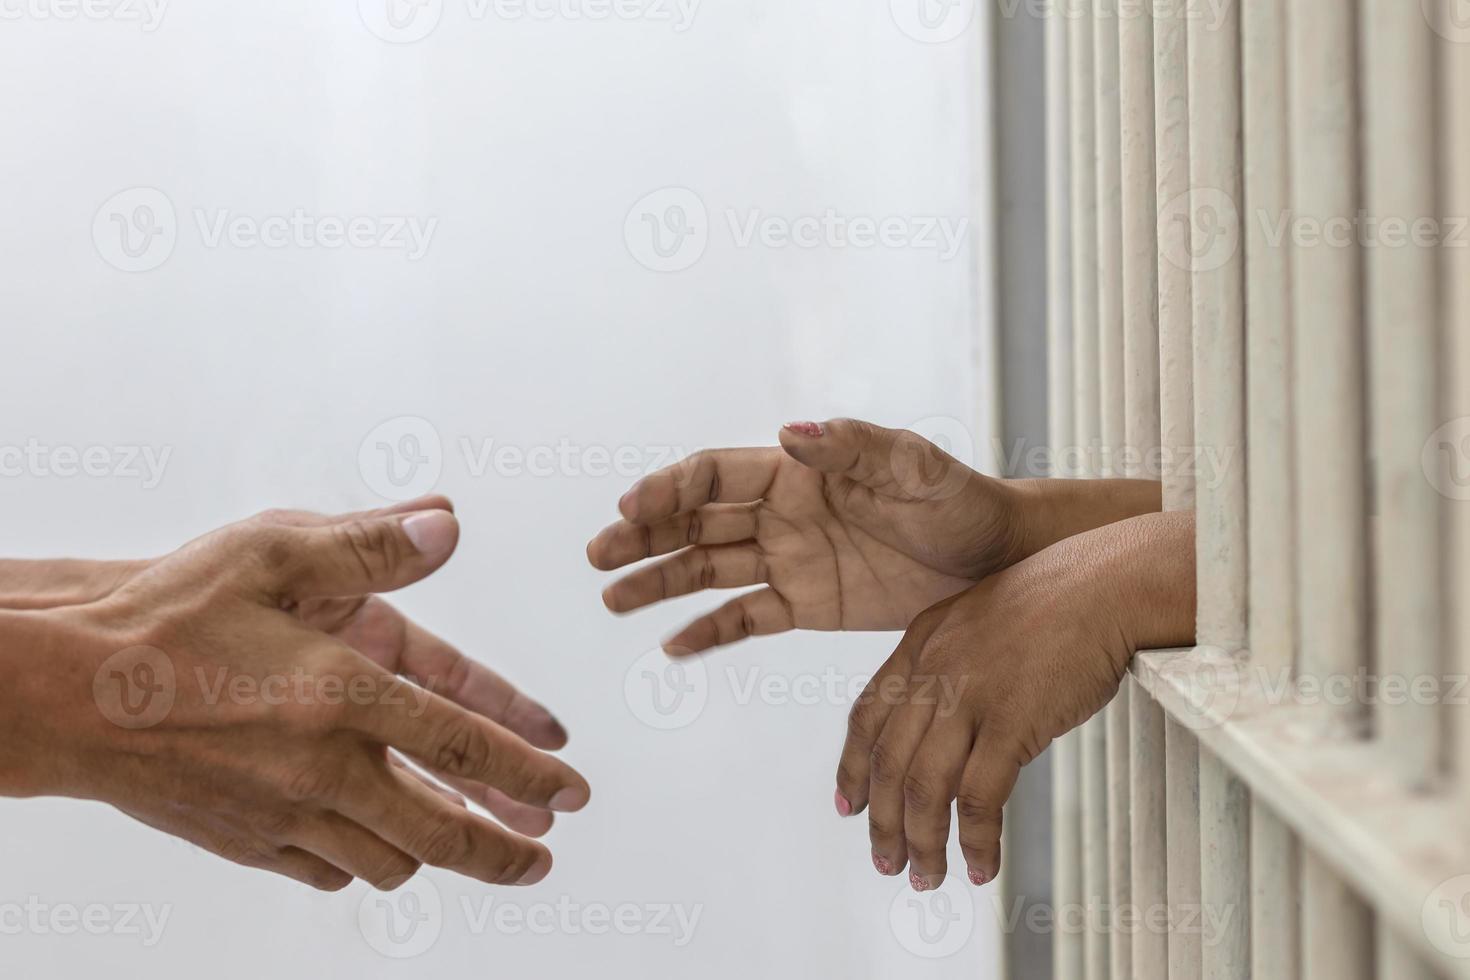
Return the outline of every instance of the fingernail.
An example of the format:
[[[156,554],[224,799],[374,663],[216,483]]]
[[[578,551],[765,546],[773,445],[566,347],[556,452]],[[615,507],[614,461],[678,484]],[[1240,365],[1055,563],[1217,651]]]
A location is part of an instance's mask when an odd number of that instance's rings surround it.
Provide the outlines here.
[[[849,817],[853,812],[851,803],[838,791],[834,792],[834,805],[840,817]]]
[[[517,885],[524,886],[536,884],[545,878],[551,869],[552,861],[548,855],[541,855],[529,870],[517,881]]]
[[[405,534],[418,552],[430,560],[441,558],[453,550],[458,538],[458,525],[456,519],[449,512],[435,510],[411,515],[402,520],[401,526]]]
[[[784,427],[791,431],[804,436],[814,438],[819,438],[823,436],[825,431],[822,425],[816,422],[804,421],[788,422]]]
[[[548,805],[549,809],[559,812],[573,812],[580,809],[587,804],[588,798],[585,791],[574,787],[567,787],[557,792],[550,800]]]
[[[969,880],[976,886],[984,886],[990,879],[988,874],[980,869],[969,869]]]
[[[917,872],[911,872],[910,877],[910,884],[913,890],[921,893],[929,890],[931,886],[928,880]]]
[[[894,872],[892,864],[884,857],[875,853],[872,856],[873,863],[877,871],[884,876],[892,876]]]

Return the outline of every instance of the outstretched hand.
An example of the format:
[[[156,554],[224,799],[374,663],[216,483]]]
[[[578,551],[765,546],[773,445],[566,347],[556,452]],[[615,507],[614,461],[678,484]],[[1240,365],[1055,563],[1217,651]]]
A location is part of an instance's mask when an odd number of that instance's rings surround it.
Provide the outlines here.
[[[599,569],[612,571],[649,558],[670,556],[627,574],[604,590],[608,609],[621,614],[703,590],[762,586],[695,620],[663,645],[673,655],[697,653],[754,636],[793,630],[896,630],[906,628],[921,611],[1014,560],[1021,543],[1014,502],[1004,483],[982,476],[916,434],[848,419],[824,423],[791,423],[780,434],[781,447],[705,451],[640,481],[618,503],[623,519],[600,532],[587,547],[590,562]]]

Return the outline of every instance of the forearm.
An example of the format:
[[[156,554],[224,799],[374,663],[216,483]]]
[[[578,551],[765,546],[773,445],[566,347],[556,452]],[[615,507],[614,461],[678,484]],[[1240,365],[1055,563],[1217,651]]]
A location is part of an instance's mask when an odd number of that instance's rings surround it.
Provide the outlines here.
[[[57,692],[64,690],[87,692],[83,696],[90,702],[92,679],[62,667],[69,662],[68,654],[91,643],[89,636],[60,611],[0,609],[0,796],[21,797],[65,795],[74,763],[58,746]]]
[[[1192,646],[1195,641],[1196,606],[1195,514],[1190,511],[1152,514],[1123,520],[1074,539],[1090,555],[1091,575],[1105,604],[1098,615],[1107,616],[1121,639],[1121,651],[1129,658],[1139,650]]]
[[[1000,486],[1012,502],[1011,507],[1017,526],[1015,561],[1023,560],[1065,539],[1132,518],[1160,512],[1162,504],[1162,486],[1158,481],[1119,479],[1100,480],[1060,479],[1026,479],[1000,482]]]
[[[55,560],[0,560],[0,609],[19,610],[43,609],[94,602],[108,595],[140,565],[136,562],[59,559]]]

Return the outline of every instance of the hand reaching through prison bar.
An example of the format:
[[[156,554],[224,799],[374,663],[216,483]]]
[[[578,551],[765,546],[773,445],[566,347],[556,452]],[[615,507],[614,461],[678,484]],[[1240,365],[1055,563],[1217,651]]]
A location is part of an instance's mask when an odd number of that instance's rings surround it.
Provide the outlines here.
[[[762,586],[695,620],[663,644],[674,655],[698,653],[751,637],[793,630],[902,630],[928,607],[1071,535],[1160,508],[1160,485],[1147,481],[997,480],[980,474],[916,434],[846,419],[824,423],[792,422],[780,434],[780,447],[704,451],[638,482],[618,503],[622,519],[599,533],[586,548],[592,565],[608,572],[651,558],[662,558],[615,581],[603,594],[609,610],[625,613],[702,590]]]
[[[446,563],[458,543],[458,524],[447,499],[430,498],[375,512],[329,517],[301,512],[274,512],[216,531],[159,560],[138,562],[0,562],[0,667],[4,672],[4,738],[0,740],[0,794],[20,797],[53,795],[104,801],[145,823],[239,863],[280,873],[326,891],[343,888],[355,877],[391,889],[428,863],[497,884],[533,884],[549,872],[552,855],[532,837],[550,829],[552,811],[578,811],[590,798],[585,779],[545,751],[562,747],[567,734],[546,710],[376,597],[426,578]],[[470,812],[459,795],[405,765],[407,757],[496,813],[508,830]]]
[[[845,816],[868,810],[873,864],[882,875],[897,875],[908,865],[911,885],[920,892],[938,887],[945,877],[952,806],[957,814],[958,835],[972,884],[983,885],[999,873],[1002,811],[1021,770],[1057,738],[1082,724],[1111,701],[1135,651],[1193,644],[1195,622],[1195,516],[1188,512],[1148,515],[1119,522],[1062,541],[921,613],[855,704],[837,773],[837,809]]]

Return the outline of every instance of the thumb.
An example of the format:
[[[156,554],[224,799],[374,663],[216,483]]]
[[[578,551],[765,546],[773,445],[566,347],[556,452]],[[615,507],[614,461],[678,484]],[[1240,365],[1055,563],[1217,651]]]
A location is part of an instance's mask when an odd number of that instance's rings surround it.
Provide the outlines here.
[[[824,473],[843,476],[884,495],[912,499],[931,499],[955,494],[975,472],[927,439],[911,431],[890,429],[859,420],[838,419],[823,423],[793,422],[784,427],[780,435],[782,448],[798,462]]]
[[[276,528],[269,532],[274,538],[266,548],[278,593],[300,600],[318,598],[343,598],[397,590],[427,577],[443,565],[456,549],[460,529],[455,515],[445,510],[427,510],[403,515],[366,516],[325,526]]]

